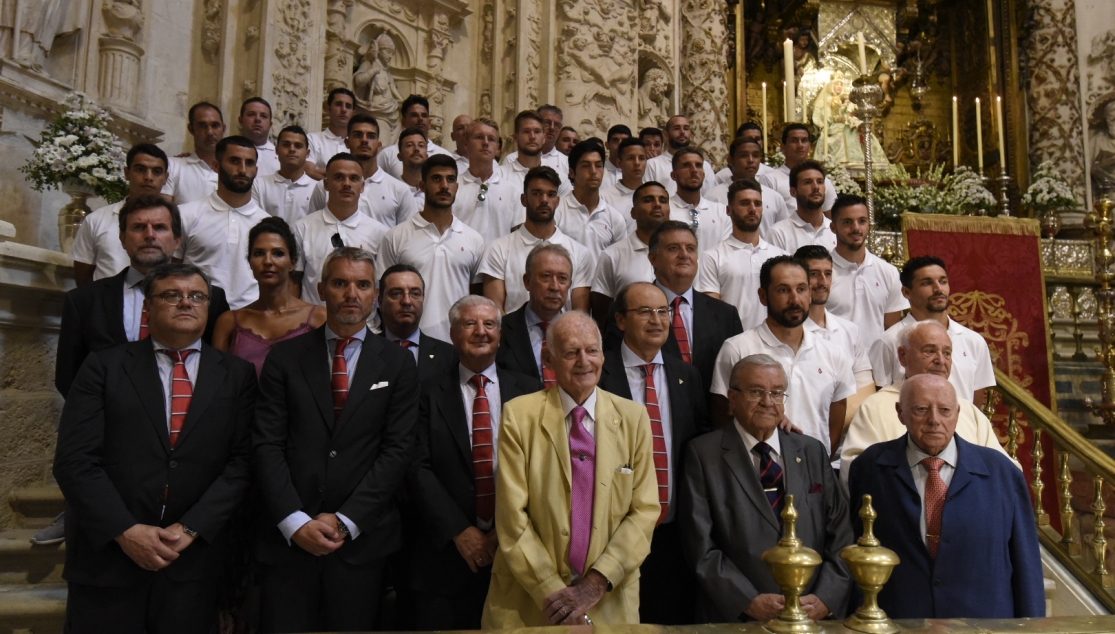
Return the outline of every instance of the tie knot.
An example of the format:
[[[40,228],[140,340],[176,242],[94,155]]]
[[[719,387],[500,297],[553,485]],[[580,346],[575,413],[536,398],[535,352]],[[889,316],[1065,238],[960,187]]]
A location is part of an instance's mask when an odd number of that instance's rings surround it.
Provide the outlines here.
[[[468,381],[475,386],[478,391],[483,390],[486,384],[490,382],[489,378],[481,374],[474,374]]]
[[[164,354],[171,358],[177,364],[183,364],[186,360],[195,350],[190,349],[182,350],[178,350],[160,349],[159,352]]]
[[[416,345],[411,340],[407,339],[400,339],[396,341],[398,345],[406,349],[408,349],[414,345]]]
[[[588,412],[583,406],[577,406],[573,408],[571,413],[573,418],[573,422],[574,426],[581,426],[585,417],[587,416]]]
[[[538,325],[544,334],[546,333],[550,324],[548,321],[539,321]]]
[[[676,314],[680,306],[685,299],[685,298],[679,295],[674,298],[672,302],[672,306]]]
[[[650,363],[642,366],[644,372],[644,376],[652,378],[655,370],[658,364]]]
[[[762,441],[755,445],[755,447],[751,450],[760,454],[764,457],[769,457],[773,449],[770,445]]]
[[[335,350],[335,356],[339,356],[344,355],[345,350],[350,343],[358,340],[353,337],[343,337],[337,339],[337,342]]]
[[[944,466],[945,462],[943,459],[935,457],[928,457],[921,460],[921,464],[927,468],[930,472],[938,472]]]

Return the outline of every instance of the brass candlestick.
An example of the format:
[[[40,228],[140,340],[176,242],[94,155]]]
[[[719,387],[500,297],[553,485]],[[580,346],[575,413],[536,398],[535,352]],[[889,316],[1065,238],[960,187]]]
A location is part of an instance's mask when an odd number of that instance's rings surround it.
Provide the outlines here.
[[[777,545],[763,552],[762,558],[770,568],[773,576],[783,592],[785,604],[778,617],[767,622],[764,627],[769,631],[781,634],[816,634],[822,631],[821,626],[811,619],[801,606],[800,599],[815,570],[822,562],[821,556],[814,550],[804,546],[796,534],[796,523],[798,514],[794,506],[794,495],[787,495],[784,509],[781,515],[785,529],[784,535]]]
[[[855,545],[848,546],[841,551],[841,557],[847,562],[853,576],[864,593],[864,604],[843,622],[848,629],[869,634],[892,634],[900,631],[899,627],[894,623],[878,605],[877,597],[893,570],[901,562],[895,552],[882,546],[873,533],[873,523],[878,516],[871,504],[872,499],[870,495],[864,495],[859,515],[863,523],[863,534]]]
[[[1111,270],[1115,257],[1109,246],[1115,229],[1112,224],[1115,219],[1115,204],[1105,192],[1103,199],[1094,202],[1093,211],[1085,215],[1084,224],[1096,235],[1095,254],[1095,278],[1100,284],[1100,288],[1094,293],[1098,300],[1097,315],[1101,347],[1095,349],[1097,359],[1106,367],[1101,380],[1102,403],[1096,404],[1090,399],[1085,399],[1086,405],[1110,427],[1115,427],[1115,291],[1112,287],[1115,277]]]
[[[865,192],[869,217],[869,231],[873,231],[876,225],[875,208],[873,152],[872,142],[874,122],[884,98],[883,89],[873,79],[871,75],[863,75],[853,80],[853,86],[849,94],[849,99],[856,107],[856,115],[863,121],[862,125],[864,134],[863,144],[864,148]]]

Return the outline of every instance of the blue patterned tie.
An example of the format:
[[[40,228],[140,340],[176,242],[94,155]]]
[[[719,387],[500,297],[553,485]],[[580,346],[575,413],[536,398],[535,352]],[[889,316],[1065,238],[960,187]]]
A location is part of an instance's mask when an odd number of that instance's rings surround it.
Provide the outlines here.
[[[760,472],[759,477],[761,485],[772,508],[781,525],[781,515],[785,491],[783,476],[783,470],[775,461],[772,456],[772,447],[764,442],[759,442],[752,450],[760,455]]]

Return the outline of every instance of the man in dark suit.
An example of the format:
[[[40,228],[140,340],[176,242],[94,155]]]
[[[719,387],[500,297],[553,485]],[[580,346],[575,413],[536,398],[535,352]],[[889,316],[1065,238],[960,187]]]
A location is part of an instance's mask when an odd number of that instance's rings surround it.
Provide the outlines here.
[[[496,368],[495,357],[501,342],[500,312],[493,301],[481,296],[465,296],[450,309],[450,334],[460,362],[451,372],[422,382],[420,397],[415,466],[408,476],[410,498],[420,518],[415,535],[410,536],[405,585],[412,590],[414,611],[411,624],[418,631],[480,629],[481,616],[490,581],[491,566],[498,543],[494,526],[494,454],[498,441],[499,423],[503,402],[540,390],[539,380],[511,371]]]
[[[853,541],[847,505],[822,442],[805,435],[788,433],[777,427],[782,418],[787,379],[780,363],[768,355],[755,353],[738,361],[730,374],[729,405],[735,423],[691,441],[686,452],[683,483],[680,492],[679,516],[686,553],[699,579],[698,622],[765,621],[775,617],[784,605],[783,596],[761,554],[776,544],[783,533],[781,517],[786,495],[793,495],[798,516],[796,533],[804,545],[817,551],[823,559],[800,601],[811,619],[843,616],[854,583],[839,552]]]
[[[418,269],[407,264],[396,264],[386,269],[381,275],[379,291],[379,306],[384,338],[409,350],[417,365],[419,382],[437,376],[441,376],[456,367],[457,360],[453,345],[422,333],[419,326],[423,313],[425,283]]]
[[[874,535],[902,560],[879,596],[879,605],[893,618],[1017,618],[1046,616],[1043,571],[1030,495],[1024,476],[1008,457],[992,449],[972,444],[955,435],[959,409],[956,391],[945,377],[924,373],[904,381],[896,408],[907,433],[900,438],[870,446],[852,463],[849,484],[854,508],[859,508],[862,496],[869,493],[878,516],[874,526]],[[856,533],[863,532],[857,520]]]
[[[70,634],[112,632],[127,633],[216,632],[218,579],[225,563],[229,521],[250,481],[250,433],[256,389],[254,366],[202,343],[210,290],[208,278],[192,265],[167,264],[154,268],[143,281],[150,338],[91,353],[73,381],[62,415],[53,471],[67,502],[65,578],[68,582],[66,629]]]
[[[266,512],[255,554],[262,565],[260,627],[262,632],[344,631],[373,629],[387,557],[401,548],[402,538],[395,496],[408,468],[417,409],[417,369],[408,351],[372,334],[365,325],[375,301],[374,255],[358,248],[340,247],[324,262],[319,290],[329,314],[324,327],[274,346],[260,376],[260,395],[253,444],[256,471]]]
[[[528,302],[518,309],[504,316],[502,326],[502,343],[497,353],[497,364],[502,368],[519,372],[542,382],[545,389],[556,384],[556,376],[550,368],[543,368],[542,351],[545,345],[545,333],[552,321],[564,311],[573,278],[572,256],[566,248],[558,244],[542,243],[533,248],[527,256],[523,280],[528,292]]]
[[[615,300],[617,325],[625,336],[619,350],[606,354],[600,386],[604,390],[647,406],[651,422],[662,514],[653,535],[651,551],[640,569],[640,622],[667,625],[695,624],[695,580],[683,554],[677,516],[675,491],[682,474],[682,451],[689,440],[711,429],[699,373],[694,367],[661,352],[670,328],[670,309],[664,293],[652,283],[635,283],[620,290]]]

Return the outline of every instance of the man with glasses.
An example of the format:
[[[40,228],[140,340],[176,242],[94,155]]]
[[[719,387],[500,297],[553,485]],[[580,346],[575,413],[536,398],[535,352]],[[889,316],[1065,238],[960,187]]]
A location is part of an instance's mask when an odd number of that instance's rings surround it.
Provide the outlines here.
[[[699,373],[693,366],[661,351],[670,333],[671,311],[664,292],[653,284],[642,282],[621,289],[615,300],[617,326],[624,336],[620,349],[606,353],[600,385],[601,389],[646,406],[650,417],[655,457],[655,470],[662,509],[652,540],[653,548],[640,569],[640,622],[664,625],[694,624],[694,580],[691,567],[685,561],[677,521],[677,487],[680,483],[682,450],[691,439],[712,429]]]
[[[520,199],[523,190],[522,183],[515,183],[516,179],[507,177],[495,161],[499,136],[499,125],[490,119],[478,118],[471,123],[466,132],[468,157],[469,161],[467,170],[459,174],[457,195],[453,208],[454,215],[481,235],[487,245],[511,233],[513,227],[523,223],[524,209]]]

